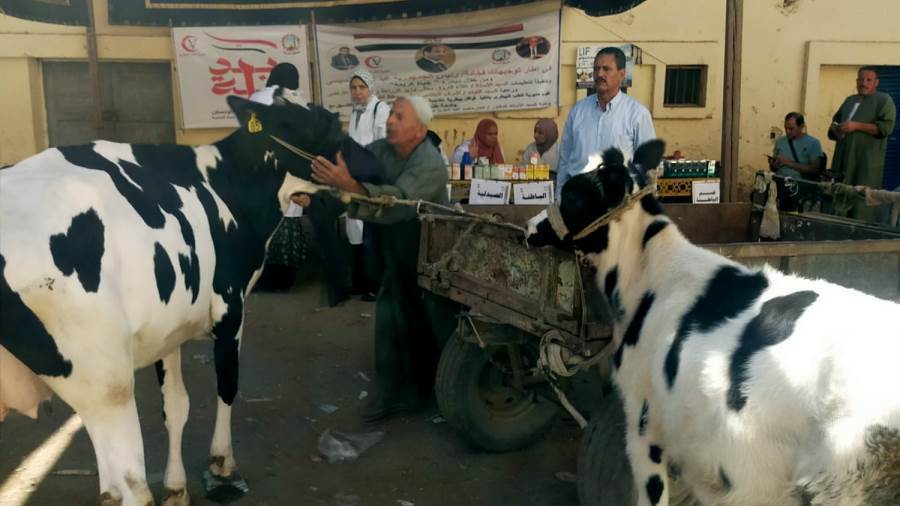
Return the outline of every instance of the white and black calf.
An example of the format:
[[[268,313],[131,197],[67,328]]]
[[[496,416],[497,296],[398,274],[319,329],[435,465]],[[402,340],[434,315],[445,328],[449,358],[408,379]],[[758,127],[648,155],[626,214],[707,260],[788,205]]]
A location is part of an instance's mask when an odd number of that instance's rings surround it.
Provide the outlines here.
[[[240,128],[222,141],[209,146],[133,145],[98,141],[89,145],[49,149],[0,172],[0,383],[0,421],[10,408],[34,415],[37,403],[49,395],[48,386],[80,415],[95,447],[102,504],[148,505],[154,502],[146,483],[142,441],[134,397],[134,370],[154,363],[161,383],[170,447],[164,481],[166,505],[188,505],[185,473],[181,458],[181,434],[190,406],[181,375],[180,345],[188,339],[212,336],[218,388],[216,425],[210,449],[212,474],[228,484],[236,469],[230,434],[230,417],[238,386],[238,367],[246,298],[263,267],[267,243],[280,222],[292,193],[318,190],[308,181],[311,165],[272,140],[273,135],[314,154],[333,154],[343,138],[337,116],[325,110],[280,98],[270,107],[230,96],[229,103],[240,122]]]
[[[652,195],[643,196],[607,225],[576,239],[585,227],[627,200],[646,183],[643,167],[657,167],[663,143],[655,141],[639,148],[629,168],[618,151],[606,152],[600,169],[575,177],[563,187],[558,219],[544,219],[529,231],[531,245],[554,244],[577,252],[597,268],[596,280],[614,311],[614,380],[621,393],[626,416],[626,446],[641,505],[668,505],[673,473],[700,503],[707,505],[900,505],[900,305],[826,282],[786,275],[770,268],[750,269],[689,243],[664,213]]]

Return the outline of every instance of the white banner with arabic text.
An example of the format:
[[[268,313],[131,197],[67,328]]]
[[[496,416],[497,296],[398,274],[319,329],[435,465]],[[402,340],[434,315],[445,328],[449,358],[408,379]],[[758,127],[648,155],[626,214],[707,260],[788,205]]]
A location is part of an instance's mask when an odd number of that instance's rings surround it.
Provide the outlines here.
[[[472,112],[486,113],[497,111],[541,108],[558,105],[559,11],[549,13],[523,19],[481,26],[466,26],[454,29],[417,31],[413,23],[406,24],[403,30],[377,30],[347,26],[318,25],[317,38],[323,101],[328,110],[339,111],[346,120],[350,110],[349,82],[355,70],[364,69],[370,72],[376,80],[376,94],[381,100],[390,101],[398,95],[409,94],[421,95],[429,99],[436,115]]]
[[[294,64],[299,71],[300,90],[311,100],[306,26],[253,26],[249,27],[205,27],[173,28],[173,35],[184,128],[219,128],[236,127],[237,123],[225,100],[228,95],[236,95],[248,98],[254,91],[264,88],[270,72],[277,63],[288,62]]]

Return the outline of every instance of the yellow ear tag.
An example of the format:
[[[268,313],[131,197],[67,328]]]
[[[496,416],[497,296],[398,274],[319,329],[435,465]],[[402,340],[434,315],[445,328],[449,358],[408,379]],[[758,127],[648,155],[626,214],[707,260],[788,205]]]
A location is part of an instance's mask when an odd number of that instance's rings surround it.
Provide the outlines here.
[[[247,124],[248,131],[251,133],[258,133],[263,130],[263,126],[259,120],[256,116],[255,112],[251,112],[251,114]]]

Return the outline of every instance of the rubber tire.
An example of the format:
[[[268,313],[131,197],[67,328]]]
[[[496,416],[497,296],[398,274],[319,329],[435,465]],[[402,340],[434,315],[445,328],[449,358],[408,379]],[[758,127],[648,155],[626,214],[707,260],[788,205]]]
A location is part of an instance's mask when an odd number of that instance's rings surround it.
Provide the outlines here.
[[[622,401],[616,388],[611,388],[595,411],[594,415],[583,433],[578,452],[577,467],[577,484],[580,506],[633,506],[637,504],[637,497],[632,473],[626,453],[625,432],[625,416]]]
[[[512,416],[500,416],[490,411],[481,397],[479,384],[486,367],[493,368],[485,353],[476,345],[464,341],[454,334],[443,349],[438,366],[435,389],[438,406],[449,425],[455,429],[474,447],[491,452],[507,452],[523,448],[539,440],[554,422],[559,412],[558,406],[546,399],[535,395],[523,402],[530,402]]]

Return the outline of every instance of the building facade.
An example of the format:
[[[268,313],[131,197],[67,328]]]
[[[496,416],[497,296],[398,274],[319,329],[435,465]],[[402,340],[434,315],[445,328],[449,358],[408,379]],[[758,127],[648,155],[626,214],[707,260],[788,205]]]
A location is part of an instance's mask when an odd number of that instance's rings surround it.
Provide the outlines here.
[[[437,117],[431,127],[443,137],[448,150],[471,135],[479,119],[493,116],[499,123],[501,143],[508,157],[518,157],[532,138],[532,128],[537,118],[552,117],[561,128],[573,103],[586,94],[575,86],[575,54],[578,46],[630,42],[642,48],[643,60],[634,70],[634,84],[628,91],[651,110],[658,135],[667,140],[670,152],[677,149],[690,159],[716,159],[720,158],[724,74],[725,2],[721,0],[647,0],[629,11],[614,16],[592,17],[577,9],[562,6],[559,89],[559,108]],[[850,10],[842,0],[768,0],[742,2],[740,140],[736,196],[747,195],[754,171],[763,168],[775,138],[782,134],[783,115],[796,109],[806,115],[810,133],[823,140],[823,147],[830,153],[834,146],[824,138],[831,116],[845,96],[854,92],[855,69],[861,65],[900,66],[900,36],[891,24],[900,17],[900,2],[889,0],[858,0]],[[10,164],[55,144],[66,144],[78,138],[74,133],[90,124],[91,91],[87,83],[87,40],[85,28],[30,22],[0,14],[0,101],[6,120],[0,124],[0,164]],[[105,1],[94,0],[102,99],[103,137],[134,138],[143,142],[207,143],[226,136],[228,129],[181,129],[179,96],[170,28],[110,25]],[[556,0],[465,14],[465,21],[474,25],[561,9]],[[416,30],[459,25],[460,14],[415,19]],[[403,28],[412,21],[400,20],[368,24],[374,28]],[[900,171],[896,164],[886,172]]]

